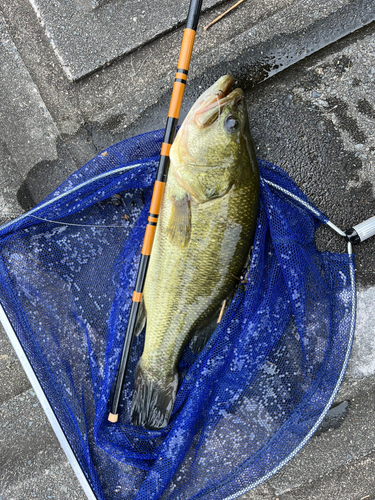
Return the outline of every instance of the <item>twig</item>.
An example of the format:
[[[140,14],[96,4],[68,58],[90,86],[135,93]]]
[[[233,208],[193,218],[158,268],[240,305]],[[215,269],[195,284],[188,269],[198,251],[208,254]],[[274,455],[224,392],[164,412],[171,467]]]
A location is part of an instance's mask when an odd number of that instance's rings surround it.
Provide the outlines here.
[[[328,110],[327,111],[327,112],[331,112],[332,111],[338,107],[338,105],[336,105],[334,106]]]
[[[239,0],[236,4],[231,7],[226,11],[211,22],[208,25],[204,27],[204,31],[208,30],[207,29],[218,21],[228,13],[243,2],[245,0]]]
[[[218,320],[217,319],[217,324],[219,324],[220,323],[223,316],[226,304],[226,300],[225,299],[222,303],[222,305]]]
[[[132,79],[138,72],[139,72],[149,57],[150,56],[146,56],[146,57],[142,62],[137,70],[134,69],[132,55],[131,53],[131,61],[130,59],[132,70],[133,70],[133,74],[130,75]]]

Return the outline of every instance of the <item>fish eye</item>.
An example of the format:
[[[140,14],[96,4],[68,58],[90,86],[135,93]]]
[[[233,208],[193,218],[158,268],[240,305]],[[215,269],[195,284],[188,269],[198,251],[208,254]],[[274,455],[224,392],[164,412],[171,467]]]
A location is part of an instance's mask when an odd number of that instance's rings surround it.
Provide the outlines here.
[[[230,114],[225,118],[224,125],[226,130],[231,133],[236,132],[239,128],[239,121],[235,116]]]

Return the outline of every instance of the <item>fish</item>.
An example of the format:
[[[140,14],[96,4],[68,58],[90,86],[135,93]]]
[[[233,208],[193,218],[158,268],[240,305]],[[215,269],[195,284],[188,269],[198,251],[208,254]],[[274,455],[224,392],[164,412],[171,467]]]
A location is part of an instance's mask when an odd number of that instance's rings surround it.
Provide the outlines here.
[[[145,283],[138,324],[146,327],[144,348],[135,370],[134,388],[131,406],[131,423],[152,430],[164,429],[170,421],[179,381],[178,364],[183,351],[193,336],[207,336],[207,331],[212,332],[224,301],[231,298],[249,254],[255,231],[259,200],[259,174],[257,161],[249,129],[247,110],[243,92],[239,87],[232,90],[234,78],[226,74],[204,92],[192,106],[175,137],[170,152],[170,168],[161,207]]]

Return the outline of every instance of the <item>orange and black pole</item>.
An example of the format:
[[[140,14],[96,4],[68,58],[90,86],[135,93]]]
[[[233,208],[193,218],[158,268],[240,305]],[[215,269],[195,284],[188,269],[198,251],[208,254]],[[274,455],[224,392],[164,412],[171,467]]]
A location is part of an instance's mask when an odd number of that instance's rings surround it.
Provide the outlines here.
[[[137,276],[136,280],[122,353],[115,383],[111,408],[108,420],[115,423],[118,419],[118,408],[129,357],[139,307],[141,300],[152,247],[166,181],[170,164],[169,153],[175,135],[188,73],[193,46],[202,3],[202,0],[191,0],[178,63],[165,130],[157,174],[153,192]]]

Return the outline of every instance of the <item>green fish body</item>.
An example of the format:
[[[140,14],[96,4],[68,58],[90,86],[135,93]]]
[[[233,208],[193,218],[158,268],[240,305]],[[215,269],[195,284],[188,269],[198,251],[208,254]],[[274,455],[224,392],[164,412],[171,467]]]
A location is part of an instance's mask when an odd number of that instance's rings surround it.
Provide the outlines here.
[[[180,129],[170,151],[170,170],[161,208],[143,294],[147,323],[144,350],[136,369],[135,386],[132,403],[132,423],[151,429],[163,428],[168,424],[173,407],[178,384],[177,366],[184,348],[194,334],[218,316],[223,301],[231,296],[247,260],[255,231],[259,193],[259,176],[257,162],[249,131],[247,113],[243,93],[239,88],[230,92],[234,80],[228,75],[221,78],[201,96],[191,109]]]

